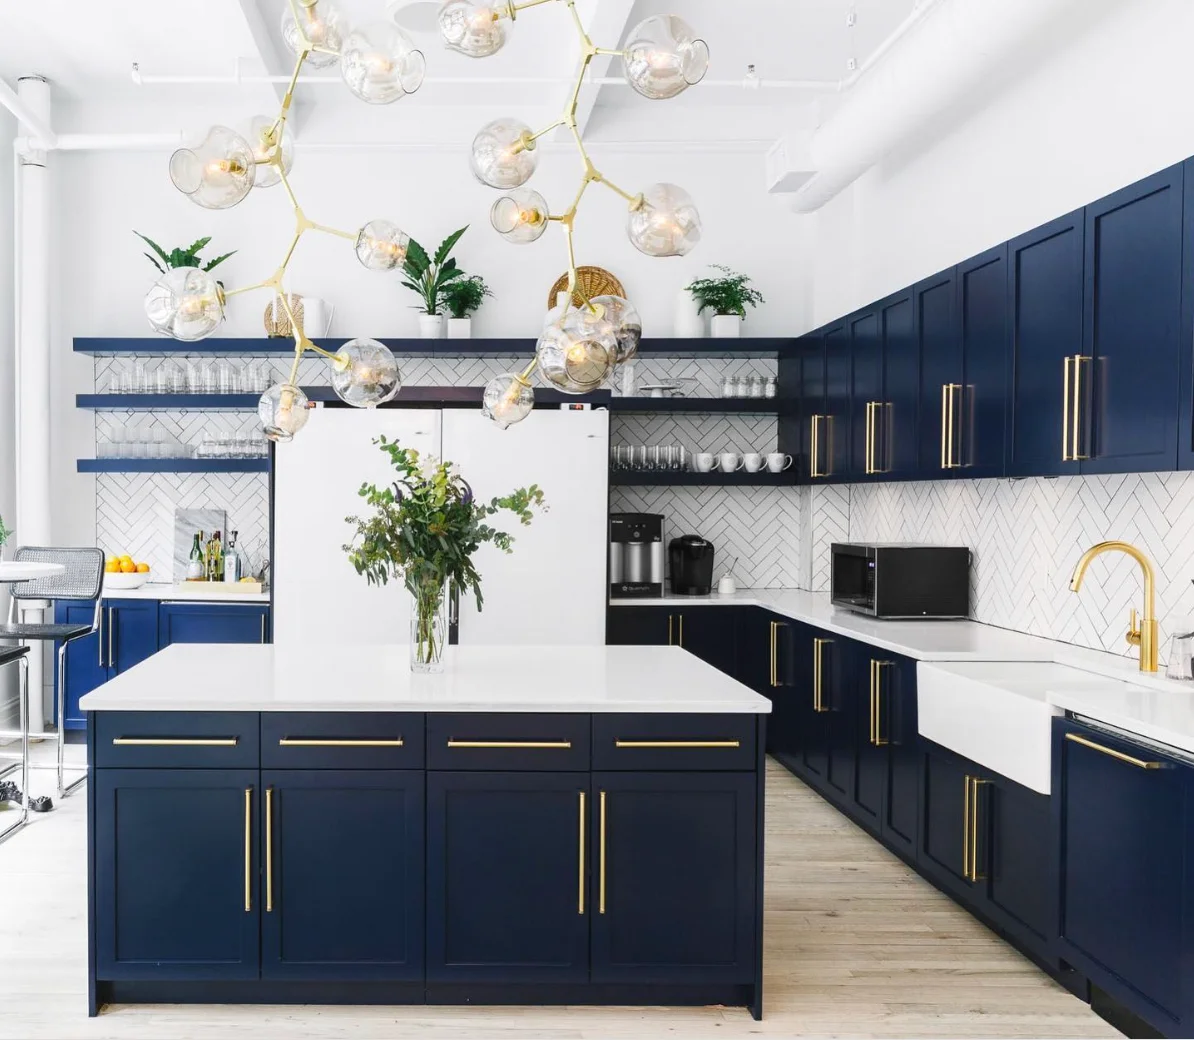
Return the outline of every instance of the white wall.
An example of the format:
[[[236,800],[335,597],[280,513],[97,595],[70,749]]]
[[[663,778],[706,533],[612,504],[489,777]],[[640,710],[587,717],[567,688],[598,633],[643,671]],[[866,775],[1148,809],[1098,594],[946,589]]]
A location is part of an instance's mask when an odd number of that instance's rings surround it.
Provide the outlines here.
[[[15,132],[15,123],[6,111],[0,110],[0,515],[6,518],[10,528],[15,522],[15,428],[14,385],[15,335],[12,270],[13,175],[11,142]],[[6,668],[0,674],[0,725],[8,725],[4,707],[16,687],[12,668]],[[0,617],[7,619],[9,601],[5,586],[0,585]]]
[[[882,162],[808,220],[815,224],[813,311],[808,327],[815,327],[1140,178],[1194,154],[1194,65],[1189,56],[1194,33],[1194,4],[1186,0],[1124,0],[1073,40],[1060,39],[1044,60],[1021,75],[1010,69],[996,97],[952,126],[940,126],[932,140]]]

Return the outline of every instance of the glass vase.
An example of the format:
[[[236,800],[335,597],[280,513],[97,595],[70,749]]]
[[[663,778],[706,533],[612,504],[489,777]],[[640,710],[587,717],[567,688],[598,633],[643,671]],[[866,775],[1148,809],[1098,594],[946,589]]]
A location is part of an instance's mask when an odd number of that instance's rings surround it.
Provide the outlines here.
[[[448,641],[448,587],[446,582],[421,585],[413,595],[411,618],[410,651],[411,671],[418,673],[432,673],[444,671],[444,651]]]

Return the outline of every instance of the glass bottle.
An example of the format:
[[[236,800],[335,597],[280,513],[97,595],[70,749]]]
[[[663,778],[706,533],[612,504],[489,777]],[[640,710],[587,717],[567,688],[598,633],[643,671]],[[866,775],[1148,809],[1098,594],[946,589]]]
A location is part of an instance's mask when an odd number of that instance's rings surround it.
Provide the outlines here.
[[[205,575],[205,561],[202,546],[202,531],[196,531],[188,560],[187,573],[187,580],[202,580]]]
[[[223,581],[223,556],[220,532],[215,531],[208,543],[207,560],[207,580],[213,582]]]
[[[723,379],[721,393],[722,398],[730,398],[735,396],[735,381],[732,376],[726,375]]]
[[[229,534],[227,547],[224,556],[224,563],[222,580],[227,583],[237,583],[244,576],[245,570],[242,554],[237,544],[238,532],[233,529]]]
[[[767,398],[775,398],[777,395],[777,379],[773,375],[766,378],[764,390],[764,396]]]

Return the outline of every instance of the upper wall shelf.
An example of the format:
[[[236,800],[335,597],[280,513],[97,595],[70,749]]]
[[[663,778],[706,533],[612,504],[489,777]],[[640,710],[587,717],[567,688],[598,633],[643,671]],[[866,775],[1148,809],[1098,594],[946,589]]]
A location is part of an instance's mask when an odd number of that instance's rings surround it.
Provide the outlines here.
[[[138,337],[106,338],[80,337],[73,340],[74,352],[96,355],[210,355],[266,356],[293,353],[293,341],[288,338],[214,338],[188,343],[161,337]],[[775,358],[794,350],[796,341],[793,337],[726,339],[700,338],[645,338],[640,344],[639,355],[653,357],[760,358]],[[445,358],[503,356],[529,357],[534,351],[537,340],[529,338],[471,339],[467,340],[385,339],[381,341],[398,356]],[[314,340],[319,347],[335,351],[349,340],[341,338]]]
[[[659,398],[644,396],[612,397],[608,403],[610,410],[614,412],[651,414],[664,412],[673,413],[731,413],[773,415],[781,412],[781,401],[777,398],[713,398],[681,397]]]

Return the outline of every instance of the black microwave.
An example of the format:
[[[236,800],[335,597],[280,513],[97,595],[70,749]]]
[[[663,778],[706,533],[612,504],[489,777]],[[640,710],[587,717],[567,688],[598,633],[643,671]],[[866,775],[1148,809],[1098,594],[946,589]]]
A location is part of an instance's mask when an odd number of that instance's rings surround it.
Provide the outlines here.
[[[970,613],[970,550],[964,547],[898,543],[844,544],[835,542],[831,547],[831,600],[833,605],[879,618],[898,619],[929,618],[968,618]]]

